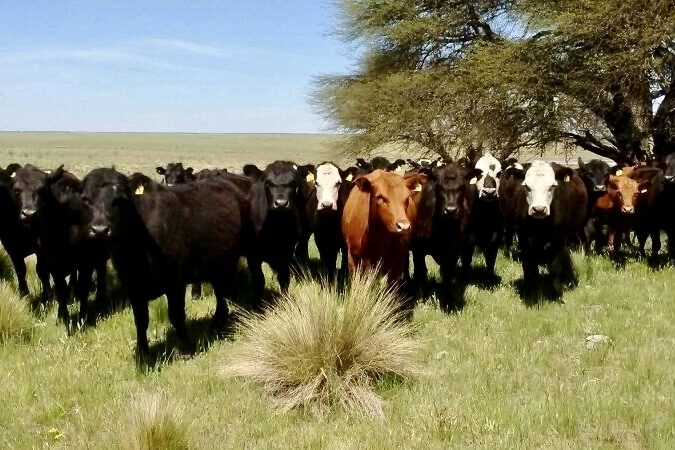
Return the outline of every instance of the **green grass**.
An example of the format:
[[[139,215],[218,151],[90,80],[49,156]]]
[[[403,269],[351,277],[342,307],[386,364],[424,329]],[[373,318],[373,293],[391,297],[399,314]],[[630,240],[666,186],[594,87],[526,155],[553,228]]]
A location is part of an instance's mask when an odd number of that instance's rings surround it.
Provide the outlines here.
[[[383,399],[384,420],[373,420],[338,411],[322,420],[297,410],[280,414],[261,387],[241,379],[223,377],[222,368],[242,344],[241,337],[213,341],[190,360],[164,360],[150,371],[137,370],[134,361],[135,333],[131,311],[127,308],[100,321],[97,326],[68,335],[56,319],[56,307],[30,315],[30,339],[10,339],[0,343],[0,448],[128,448],[133,441],[133,409],[139,395],[162,395],[179,414],[171,415],[191,448],[534,448],[672,448],[675,443],[675,303],[675,271],[671,266],[655,272],[633,258],[620,270],[605,257],[573,255],[580,280],[578,287],[564,293],[563,304],[543,302],[531,307],[521,302],[513,283],[523,275],[518,264],[500,255],[496,268],[503,281],[494,290],[471,285],[466,290],[466,305],[459,314],[443,314],[432,297],[416,307],[412,320],[419,349],[415,357],[423,374],[408,382],[378,382],[375,392]],[[66,149],[15,146],[26,156],[11,159],[78,164],[84,172],[104,156],[79,152],[71,159]],[[171,338],[164,306],[154,306],[148,335],[152,345]],[[211,317],[215,302],[212,293],[200,301],[186,300],[189,320]],[[132,152],[119,156],[118,164],[141,169],[155,165]],[[611,337],[611,341],[588,351],[584,338],[597,333]],[[38,294],[33,263],[29,266],[31,292]],[[174,159],[174,154],[157,152],[148,158],[160,160]],[[213,153],[217,165],[228,165],[229,158]],[[77,142],[56,134],[70,149]],[[4,158],[8,135],[1,135]],[[430,263],[430,277],[437,277],[436,267]],[[325,154],[319,153],[307,160],[323,160]],[[0,290],[3,300],[15,294]],[[250,137],[249,146],[256,147],[256,137]]]

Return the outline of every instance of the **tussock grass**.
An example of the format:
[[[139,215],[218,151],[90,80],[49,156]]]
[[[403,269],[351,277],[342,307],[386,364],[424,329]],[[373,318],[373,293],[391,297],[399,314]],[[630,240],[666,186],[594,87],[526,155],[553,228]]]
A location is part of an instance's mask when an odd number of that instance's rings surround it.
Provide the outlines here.
[[[264,316],[255,315],[244,318],[240,331],[242,342],[224,369],[225,375],[243,377],[261,384],[274,399],[277,407],[282,411],[300,408],[322,416],[337,405],[347,413],[383,417],[383,401],[373,389],[374,382],[382,377],[409,378],[419,372],[414,359],[418,346],[412,336],[412,327],[403,320],[398,312],[399,300],[373,272],[355,275],[344,294],[336,289],[306,278],[298,283]]]
[[[130,442],[125,442],[125,447],[131,450],[178,450],[190,448],[188,436],[189,432],[181,410],[174,404],[161,395],[157,394],[140,394],[131,404],[128,427],[122,435],[125,439],[129,438]]]
[[[4,342],[11,339],[29,339],[34,323],[32,317],[27,307],[26,301],[18,296],[14,287],[9,284],[4,282],[0,282],[0,343]]]

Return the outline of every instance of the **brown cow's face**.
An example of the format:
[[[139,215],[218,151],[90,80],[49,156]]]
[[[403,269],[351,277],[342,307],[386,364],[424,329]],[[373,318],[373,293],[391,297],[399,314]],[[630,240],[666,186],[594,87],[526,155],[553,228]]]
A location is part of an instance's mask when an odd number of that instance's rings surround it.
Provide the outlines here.
[[[411,192],[426,182],[426,175],[421,174],[405,179],[396,174],[377,170],[368,176],[357,179],[356,183],[359,189],[370,194],[371,202],[371,216],[375,217],[388,232],[406,234],[411,232],[411,220],[416,212]]]
[[[626,176],[610,176],[608,184],[608,193],[611,198],[614,205],[619,210],[621,214],[632,215],[635,211],[635,205],[641,190],[638,182]]]

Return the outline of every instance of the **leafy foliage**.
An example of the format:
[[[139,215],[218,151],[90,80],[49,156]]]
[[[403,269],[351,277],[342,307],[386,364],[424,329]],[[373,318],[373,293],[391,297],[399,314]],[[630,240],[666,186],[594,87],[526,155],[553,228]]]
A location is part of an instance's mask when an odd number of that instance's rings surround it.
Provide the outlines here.
[[[343,15],[340,28],[341,36],[362,50],[356,73],[319,78],[315,98],[318,108],[342,130],[352,135],[345,149],[357,152],[391,142],[413,144],[447,157],[484,145],[504,157],[523,148],[541,147],[560,140],[613,159],[629,161],[644,157],[649,153],[666,154],[675,150],[675,9],[669,0],[616,2],[611,0],[552,1],[544,0],[342,0],[337,3]]]

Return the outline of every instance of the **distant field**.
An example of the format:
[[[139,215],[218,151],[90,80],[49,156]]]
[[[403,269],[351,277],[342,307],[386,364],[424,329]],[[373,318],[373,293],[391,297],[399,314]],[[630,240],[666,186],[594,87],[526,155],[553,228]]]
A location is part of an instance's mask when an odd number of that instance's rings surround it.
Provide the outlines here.
[[[188,134],[166,133],[81,133],[59,132],[0,132],[0,166],[5,167],[9,162],[32,163],[44,168],[53,168],[63,164],[75,174],[82,175],[94,168],[114,165],[124,172],[140,171],[151,175],[157,166],[172,162],[180,161],[197,169],[205,168],[224,167],[231,171],[240,171],[244,164],[252,162],[263,165],[276,160],[290,160],[300,163],[332,161],[344,164],[353,164],[352,158],[345,158],[336,147],[341,137],[336,135],[256,134]],[[564,152],[562,147],[550,146],[543,154],[544,159],[575,165],[579,155],[587,160],[595,157],[587,152]],[[407,158],[420,156],[389,147],[378,150],[377,154]],[[533,151],[519,156],[525,161],[542,157]]]
[[[500,254],[496,272],[503,278],[497,286],[489,287],[478,271],[469,277],[465,308],[454,314],[441,313],[433,296],[419,302],[412,320],[421,348],[418,358],[425,372],[418,379],[402,384],[383,382],[376,388],[386,401],[384,421],[355,418],[340,412],[321,421],[299,412],[276,414],[261,388],[240,380],[223,378],[221,368],[238,343],[237,338],[212,341],[204,338],[204,320],[213,314],[215,299],[209,293],[200,301],[187,300],[190,334],[201,339],[201,352],[187,361],[167,359],[148,372],[137,371],[133,356],[135,333],[131,310],[126,307],[100,320],[96,328],[86,328],[69,337],[56,319],[56,307],[28,314],[31,324],[25,337],[0,342],[0,448],[128,448],[129,416],[133,401],[144,394],[164,394],[180,409],[192,448],[327,448],[331,449],[458,448],[673,448],[675,441],[675,270],[670,266],[654,271],[630,252],[625,265],[618,265],[607,258],[576,253],[573,258],[580,279],[578,287],[565,292],[562,303],[525,303],[515,288],[523,273],[519,264]],[[243,162],[288,158],[301,162],[336,158],[326,145],[339,138],[327,136],[2,133],[0,137],[0,166],[9,161],[32,161],[47,168],[62,163],[81,174],[93,167],[115,164],[123,170],[152,172],[157,164],[180,159],[199,168],[209,165],[239,168]],[[152,303],[148,334],[153,348],[163,349],[167,338],[172,343],[165,298]],[[2,310],[14,293],[15,277],[0,251],[0,326],[6,319]],[[609,341],[588,349],[586,339],[590,335],[606,335]],[[29,269],[31,293],[37,295],[38,286],[32,265]],[[111,283],[113,298],[124,298],[113,279]],[[266,271],[268,289],[277,289],[276,280]],[[430,277],[438,279],[437,265],[430,263]],[[237,284],[246,289],[246,279]],[[473,265],[482,266],[481,257]]]

